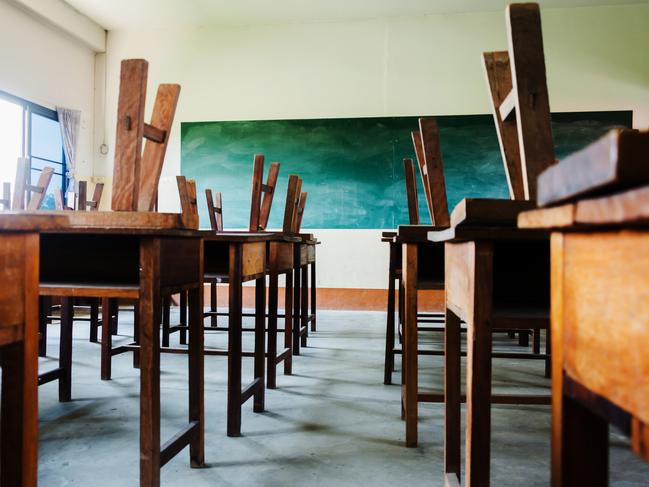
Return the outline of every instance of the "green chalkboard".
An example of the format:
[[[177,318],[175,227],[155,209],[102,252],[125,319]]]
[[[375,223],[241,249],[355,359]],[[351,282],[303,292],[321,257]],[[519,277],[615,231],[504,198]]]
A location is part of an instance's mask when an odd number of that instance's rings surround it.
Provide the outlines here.
[[[267,167],[271,161],[279,161],[281,165],[277,191],[270,219],[270,228],[281,228],[288,174],[298,174],[304,179],[303,190],[309,193],[302,228],[391,229],[408,221],[402,158],[414,158],[410,132],[417,127],[418,117],[367,118],[216,122],[181,123],[181,174],[197,180],[202,228],[209,226],[204,194],[205,187],[222,192],[225,228],[244,228],[248,227],[253,154],[265,154]],[[449,206],[450,210],[464,197],[508,198],[508,190],[492,115],[436,116],[439,125]],[[632,111],[612,112],[562,113],[553,115],[553,129],[557,157],[561,158],[591,142],[614,126],[631,127]],[[420,211],[425,223],[429,221],[422,189],[419,181]]]

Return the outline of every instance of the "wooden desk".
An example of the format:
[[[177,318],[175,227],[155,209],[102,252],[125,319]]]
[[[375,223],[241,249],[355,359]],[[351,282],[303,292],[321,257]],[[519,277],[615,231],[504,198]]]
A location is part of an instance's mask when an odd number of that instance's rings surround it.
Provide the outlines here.
[[[401,330],[403,318],[402,259],[402,243],[395,232],[382,232],[381,241],[389,244],[388,292],[387,303],[386,336],[384,362],[384,385],[392,385],[392,377],[395,367],[395,355],[402,354],[402,349],[395,345],[395,307],[398,312],[398,331],[399,345],[402,341]],[[435,312],[417,312],[418,331],[443,332],[443,313]],[[444,353],[435,350],[418,350],[418,355],[440,355]],[[396,307],[396,297],[395,280],[399,281],[399,305]],[[426,326],[419,326],[422,322]]]
[[[66,220],[58,217],[2,213],[0,217],[0,274],[5,285],[0,289],[0,361],[2,368],[2,379],[0,451],[0,484],[10,486],[34,487],[37,483],[38,421],[38,303],[39,247],[39,231],[65,226]]]
[[[490,404],[550,404],[550,395],[491,395],[491,357],[548,359],[544,354],[492,353],[492,332],[496,330],[547,329],[549,325],[549,241],[547,232],[536,230],[518,230],[514,224],[520,203],[507,200],[463,200],[453,212],[451,222],[453,226],[440,232],[431,232],[428,237],[432,242],[445,242],[446,329],[445,334],[445,427],[444,457],[446,482],[454,486],[460,479],[461,418],[461,322],[465,322],[467,329],[467,375],[466,408],[467,412],[465,468],[467,486],[488,485],[490,468]]]
[[[632,450],[649,463],[649,320],[649,186],[611,196],[582,200],[576,203],[524,213],[519,216],[519,227],[551,229],[552,335],[552,469],[551,485],[556,486],[588,485],[597,487],[608,485],[608,462],[609,422],[631,437]]]
[[[403,312],[404,326],[402,350],[402,391],[401,395],[402,417],[406,424],[406,446],[413,447],[417,445],[418,402],[440,402],[443,394],[429,394],[418,391],[418,290],[444,288],[444,245],[427,241],[428,232],[437,230],[441,227],[417,225],[403,225],[398,227],[397,237],[402,246]]]
[[[203,339],[202,322],[203,294],[202,239],[196,232],[182,229],[178,214],[127,212],[50,212],[66,216],[69,226],[41,233],[40,294],[62,296],[69,302],[74,297],[128,298],[137,300],[139,323],[140,389],[140,486],[156,486],[160,484],[160,468],[189,444],[191,467],[201,467],[204,463]],[[187,425],[164,445],[160,445],[160,354],[159,331],[162,296],[183,291],[189,291],[189,327],[190,331],[189,358],[189,420]],[[66,344],[59,380],[60,391],[70,397],[72,331],[69,325],[62,328],[61,341]],[[102,347],[111,347],[111,326],[102,326]],[[102,368],[110,364],[102,361]]]

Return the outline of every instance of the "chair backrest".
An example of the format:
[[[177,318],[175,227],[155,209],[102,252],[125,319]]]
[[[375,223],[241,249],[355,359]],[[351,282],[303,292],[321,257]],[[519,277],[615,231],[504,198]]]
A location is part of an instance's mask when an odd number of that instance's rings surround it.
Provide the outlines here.
[[[112,199],[111,206],[114,211],[154,211],[157,198],[157,191],[167,146],[180,91],[180,84],[163,84],[159,86],[153,110],[151,124],[144,123],[144,114],[148,68],[148,62],[142,59],[122,60],[121,67],[116,136]],[[147,140],[142,152],[143,139]]]
[[[254,156],[251,201],[251,210],[250,215],[249,230],[253,232],[262,231],[267,228],[272,202],[279,173],[280,164],[276,162],[271,163],[268,174],[266,184],[263,183],[264,163],[264,156],[259,153]]]
[[[208,211],[209,217],[212,230],[219,232],[223,232],[222,198],[221,192],[216,192],[213,198],[211,189],[205,189]]]
[[[419,118],[419,131],[412,131],[412,137],[428,208],[432,224],[439,226],[448,226],[450,222],[445,183],[443,162],[441,152],[438,127],[435,118]]]
[[[188,180],[183,176],[176,176],[182,212],[182,220],[183,224],[186,228],[197,229],[199,228],[199,219],[197,201],[196,184],[194,180]]]
[[[29,211],[39,210],[45,197],[54,172],[53,167],[44,167],[35,186],[30,183],[30,168],[29,159],[20,157],[17,162],[16,176],[12,204],[12,210],[21,210],[26,209]]]
[[[301,226],[305,210],[306,203],[308,194],[307,192],[301,192],[299,200],[297,207],[297,214],[295,226],[294,231],[296,233],[300,233]]]
[[[410,159],[403,159],[404,166],[407,200],[409,216],[409,223],[412,225],[419,225],[420,223],[416,178],[416,172],[414,162]]]
[[[299,223],[301,223],[299,215],[299,206],[300,206],[302,179],[295,175],[290,175],[288,184],[283,226],[283,232],[287,234],[294,234],[298,233]]]
[[[98,211],[102,197],[104,184],[102,183],[95,183],[92,200],[87,200],[87,181],[78,181],[78,193],[76,196],[76,209],[80,211]],[[55,204],[57,210],[74,210],[75,208],[67,206],[64,194],[61,189],[56,189],[54,192]]]
[[[548,91],[547,86],[539,4],[528,3],[508,5],[506,12],[509,52],[490,52],[483,54],[483,62],[490,91],[494,118],[512,199],[536,199],[537,189],[537,179],[540,173],[555,162]]]
[[[0,205],[2,205],[3,210],[10,210],[12,201],[11,200],[11,184],[8,182],[4,182],[3,185],[3,195],[1,200],[0,198]]]

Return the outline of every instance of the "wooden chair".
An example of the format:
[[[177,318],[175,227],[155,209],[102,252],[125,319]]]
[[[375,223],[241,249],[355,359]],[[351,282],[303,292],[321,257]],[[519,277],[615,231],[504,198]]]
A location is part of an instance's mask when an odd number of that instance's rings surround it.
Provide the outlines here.
[[[87,200],[87,181],[78,181],[78,192],[75,196],[76,204],[76,209],[82,211],[88,210],[93,211],[98,211],[103,191],[104,183],[96,183],[94,190],[92,200]],[[54,194],[55,202],[57,210],[72,210],[75,208],[68,207],[65,202],[65,197],[63,191],[60,189],[55,189]]]
[[[71,310],[73,321],[88,321],[90,324],[89,342],[98,343],[99,315],[100,300],[97,298],[90,298],[88,299],[75,299],[75,305]],[[47,352],[47,325],[52,323],[54,317],[51,312],[54,308],[61,307],[52,305],[52,296],[40,296],[39,326],[40,337],[39,346],[39,356],[45,357]],[[79,181],[78,185],[79,189],[77,198],[75,198],[77,203],[77,210],[84,211],[87,209],[91,211],[97,211],[101,200],[101,196],[103,192],[103,183],[98,183],[95,187],[92,201],[87,201],[86,197],[87,191],[87,181]],[[74,209],[65,205],[63,191],[58,187],[54,192],[55,201],[57,210],[62,210],[71,211]],[[75,316],[75,309],[80,306],[89,308],[90,317]],[[117,316],[113,307],[112,331],[113,335],[117,335]],[[87,306],[83,305],[84,300],[88,302]]]
[[[150,211],[154,208],[157,195],[157,188],[179,94],[181,86],[174,84],[163,84],[159,86],[154,106],[151,125],[144,122],[144,110],[148,64],[145,60],[133,59],[122,62],[121,68],[112,199],[112,211]],[[70,400],[71,394],[70,382],[71,372],[71,330],[73,315],[72,298],[64,297],[61,306],[62,337],[70,341],[60,346],[65,348],[59,369],[54,373],[46,373],[41,384],[64,377],[60,387],[59,397],[61,401]],[[106,321],[106,316],[114,326],[102,327],[101,377],[105,380],[111,377],[112,337],[118,314],[118,297],[102,296],[102,321]],[[98,210],[104,185],[96,185],[92,200],[88,201],[85,195],[87,185],[81,183],[77,202],[78,209]],[[91,340],[96,340],[96,329],[91,329]],[[138,363],[139,358],[136,350],[134,354],[134,364]],[[63,195],[59,195],[60,202],[63,206]]]
[[[400,345],[402,340],[403,311],[402,272],[402,252],[401,243],[397,238],[396,232],[383,232],[381,241],[389,243],[388,291],[385,352],[384,361],[384,385],[392,385],[392,375],[395,368],[394,355],[403,353],[401,349],[395,345],[395,309],[398,313],[398,340]],[[407,203],[410,225],[420,225],[420,219],[417,189],[415,163],[410,159],[404,159],[404,167]],[[428,313],[418,312],[418,322],[425,326],[418,326],[419,331],[443,331],[443,328],[426,325],[443,322],[443,313]],[[398,284],[399,294],[399,305],[397,310],[395,280]],[[428,351],[421,350],[419,355],[425,355]]]
[[[12,210],[23,210],[34,211],[40,209],[48,189],[54,170],[52,167],[44,167],[35,186],[29,183],[30,169],[29,159],[25,158],[18,158],[16,175],[12,205]],[[4,199],[8,198],[9,191],[4,191]]]
[[[447,228],[449,223],[448,207],[446,201],[446,191],[438,128],[435,119],[422,117],[419,121],[419,130],[412,133],[412,137],[432,226],[418,225],[399,225],[395,241],[402,247],[402,273],[400,285],[400,306],[402,310],[403,324],[402,363],[402,416],[406,424],[406,446],[415,446],[417,442],[418,402],[439,402],[439,395],[425,394],[418,390],[418,355],[439,355],[444,353],[436,350],[420,351],[418,347],[418,339],[420,316],[418,308],[418,290],[444,290],[444,246],[429,242],[427,238],[428,232]],[[438,315],[432,315],[430,321],[439,323]],[[413,168],[410,166],[408,180],[412,179]],[[444,329],[437,327],[429,327],[433,330]],[[414,195],[411,187],[410,198]]]
[[[431,240],[445,242],[446,266],[445,392],[445,483],[459,484],[461,464],[461,351],[460,344],[461,322],[467,323],[467,377],[466,406],[467,416],[465,466],[467,486],[488,485],[490,476],[490,404],[550,404],[548,395],[492,395],[491,388],[492,350],[492,335],[495,330],[549,329],[549,241],[547,232],[515,228],[518,214],[535,206],[533,201],[524,200],[536,197],[536,176],[554,162],[551,128],[539,8],[537,4],[512,4],[507,9],[510,65],[503,53],[485,55],[485,65],[494,107],[494,117],[504,158],[511,194],[514,200],[464,200],[454,209],[448,231],[429,234]],[[511,358],[532,358],[547,361],[547,354],[506,354]],[[507,66],[512,74],[507,77]]]

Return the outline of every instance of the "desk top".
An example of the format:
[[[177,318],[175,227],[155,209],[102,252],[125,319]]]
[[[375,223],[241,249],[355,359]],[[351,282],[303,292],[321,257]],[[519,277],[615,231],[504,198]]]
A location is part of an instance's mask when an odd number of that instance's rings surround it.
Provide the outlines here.
[[[428,232],[427,237],[430,242],[460,242],[480,240],[510,240],[541,240],[549,238],[549,232],[544,229],[524,229],[513,227],[503,227],[495,226],[491,227],[483,226],[478,226],[474,227],[470,226],[449,227],[451,228],[440,231],[434,231]]]
[[[62,228],[68,225],[67,219],[59,216],[17,212],[2,212],[0,215],[0,232],[34,232]]]
[[[615,228],[622,226],[649,227],[649,185],[644,187],[623,192],[609,196],[585,199],[572,203],[529,211],[520,214],[518,218],[518,227],[527,229],[538,228],[560,230],[593,230],[604,227]]]
[[[423,243],[428,242],[427,236],[429,232],[436,232],[445,230],[449,227],[443,226],[419,225],[399,225],[396,237],[397,240],[402,243]]]
[[[427,233],[426,238],[433,242],[454,242],[474,240],[524,240],[545,239],[550,234],[546,231],[535,229],[521,229],[517,227],[517,217],[523,211],[537,207],[533,201],[526,201],[495,199],[463,199],[454,209],[451,216],[451,227],[446,229],[432,230]]]

